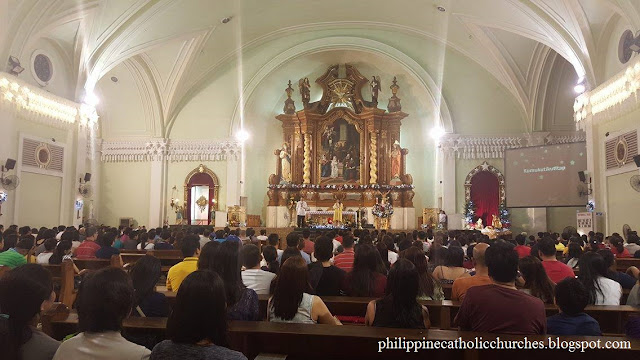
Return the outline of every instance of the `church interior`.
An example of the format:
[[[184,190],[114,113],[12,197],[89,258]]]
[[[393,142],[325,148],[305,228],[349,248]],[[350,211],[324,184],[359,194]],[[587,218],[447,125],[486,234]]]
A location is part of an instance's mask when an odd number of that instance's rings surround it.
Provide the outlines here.
[[[611,341],[622,348],[591,347],[588,352],[638,357],[640,349],[640,240],[636,231],[640,226],[640,56],[640,1],[632,0],[269,0],[0,0],[0,321],[14,304],[1,298],[24,276],[14,262],[38,263],[49,270],[54,299],[41,299],[33,316],[39,332],[58,341],[72,333],[81,334],[32,359],[98,358],[77,352],[92,331],[86,323],[90,287],[108,278],[106,269],[121,268],[133,282],[131,311],[114,325],[124,336],[107,358],[171,358],[286,359],[419,357],[437,341],[492,339],[520,340],[529,333],[552,349],[553,339]],[[471,307],[473,296],[459,296],[460,278],[476,279],[488,267],[485,286],[511,287],[541,301],[543,320],[521,318],[519,330],[470,324],[483,309]],[[222,295],[227,317],[202,314],[217,335],[190,341],[176,333],[176,324],[189,325],[187,307],[198,303],[177,291],[182,279],[190,287],[207,278]],[[586,291],[588,300],[578,313],[593,317],[599,332],[553,333],[551,317],[566,314],[561,297]],[[149,291],[167,298],[173,311],[146,317],[136,275],[159,272]],[[489,358],[515,350],[481,349],[476,347],[439,349],[440,357]],[[35,337],[14,334],[0,326],[0,342],[18,350],[8,358],[27,359],[26,347]],[[416,272],[419,295],[399,316],[396,302],[412,277],[401,272]],[[300,248],[309,289],[295,294],[292,273],[299,264],[286,252]],[[235,315],[249,288],[261,308],[254,324]],[[490,267],[517,253],[517,278],[506,281]],[[333,268],[345,270],[335,297],[320,286]],[[500,308],[510,306],[488,291],[467,292]],[[368,248],[378,268],[358,281]],[[555,262],[567,264],[572,282],[558,278]],[[223,269],[224,248],[233,252],[235,270]],[[527,279],[527,266],[542,268],[543,279]],[[285,291],[299,303],[287,317]],[[575,356],[558,343],[551,355]],[[380,293],[374,292],[374,274],[385,278]],[[618,289],[617,301],[607,302],[609,286]],[[314,325],[292,323],[305,314]],[[322,251],[326,238],[333,247],[326,258]],[[353,290],[367,280],[370,293]],[[526,356],[539,356],[541,350],[527,348]],[[552,255],[544,253],[549,238],[554,248]],[[421,259],[408,261],[417,246]],[[587,270],[599,260],[604,270]],[[252,288],[261,285],[273,273],[265,290]],[[252,263],[254,247],[261,267]],[[521,330],[528,321],[537,331]],[[339,324],[344,331],[324,329]],[[198,249],[188,248],[195,237]]]

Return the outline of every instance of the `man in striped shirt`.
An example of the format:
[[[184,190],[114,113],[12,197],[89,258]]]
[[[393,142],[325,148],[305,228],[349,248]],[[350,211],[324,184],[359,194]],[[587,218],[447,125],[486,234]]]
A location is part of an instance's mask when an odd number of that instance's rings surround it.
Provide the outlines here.
[[[18,242],[15,248],[11,248],[4,252],[0,253],[0,266],[6,266],[12,269],[19,266],[27,264],[26,258],[25,257],[28,253],[33,243],[26,240],[22,240]]]
[[[354,257],[354,238],[349,234],[345,234],[343,238],[342,244],[344,251],[334,257],[334,266],[338,267],[346,272],[351,272],[353,267]]]

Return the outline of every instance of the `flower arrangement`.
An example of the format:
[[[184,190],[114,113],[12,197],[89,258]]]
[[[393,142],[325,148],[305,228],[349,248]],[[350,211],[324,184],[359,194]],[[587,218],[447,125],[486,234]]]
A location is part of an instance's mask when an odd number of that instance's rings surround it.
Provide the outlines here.
[[[389,203],[377,203],[373,206],[372,210],[372,214],[376,217],[381,218],[387,218],[391,216],[394,212],[393,206]]]

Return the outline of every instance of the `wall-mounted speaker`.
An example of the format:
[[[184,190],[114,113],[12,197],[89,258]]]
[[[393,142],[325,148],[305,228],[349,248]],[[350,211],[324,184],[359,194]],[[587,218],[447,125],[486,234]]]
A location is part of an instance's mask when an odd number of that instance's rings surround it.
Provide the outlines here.
[[[91,179],[91,173],[85,173],[84,180],[85,182],[89,182]]]
[[[579,171],[578,174],[580,181],[584,183],[585,181],[586,183],[586,176],[584,171]]]
[[[640,168],[640,155],[637,155],[633,157],[634,163],[635,161],[636,166]]]
[[[14,169],[16,164],[16,161],[17,160],[8,158],[6,161],[5,166],[6,170],[10,170]]]

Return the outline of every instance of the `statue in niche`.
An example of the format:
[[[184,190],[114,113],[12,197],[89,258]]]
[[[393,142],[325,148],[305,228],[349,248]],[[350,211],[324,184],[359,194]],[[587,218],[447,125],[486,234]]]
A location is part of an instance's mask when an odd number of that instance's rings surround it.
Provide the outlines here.
[[[309,79],[305,77],[304,79],[300,79],[299,82],[299,90],[302,97],[302,101],[305,106],[309,104],[310,98],[310,86]]]
[[[381,88],[381,83],[380,85],[379,77],[377,78],[373,75],[371,82],[370,86],[371,86],[372,100],[373,104],[378,102],[378,95]]]
[[[289,152],[287,143],[284,143],[279,155],[281,163],[281,183],[291,183],[292,179],[291,168],[291,156]]]
[[[401,165],[402,151],[399,143],[397,139],[393,145],[393,148],[391,152],[391,173],[392,181],[399,181],[400,179]]]

